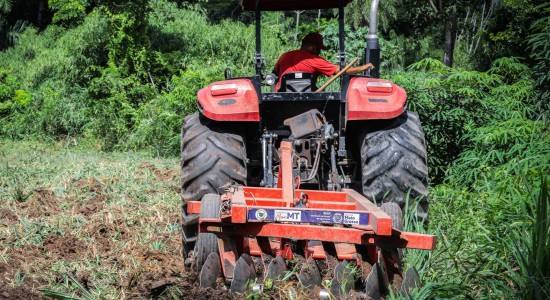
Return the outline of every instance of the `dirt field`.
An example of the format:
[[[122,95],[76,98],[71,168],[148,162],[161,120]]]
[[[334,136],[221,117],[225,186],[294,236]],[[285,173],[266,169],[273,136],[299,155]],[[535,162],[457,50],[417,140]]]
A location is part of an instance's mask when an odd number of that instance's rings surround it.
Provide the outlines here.
[[[195,287],[196,274],[184,267],[181,254],[180,227],[179,172],[177,159],[154,159],[142,154],[114,153],[106,154],[67,148],[65,144],[51,145],[0,141],[0,299],[41,299],[48,295],[57,295],[87,299],[132,299],[136,298],[195,299],[227,299],[227,291],[200,290]]]
[[[181,253],[180,197],[179,158],[157,159],[141,153],[105,153],[77,148],[66,143],[50,144],[31,142],[14,142],[0,140],[0,299],[133,299],[310,299],[315,297],[297,283],[296,270],[290,270],[289,281],[270,282],[261,294],[249,294],[232,297],[222,279],[216,290],[198,288],[197,273],[184,265]]]

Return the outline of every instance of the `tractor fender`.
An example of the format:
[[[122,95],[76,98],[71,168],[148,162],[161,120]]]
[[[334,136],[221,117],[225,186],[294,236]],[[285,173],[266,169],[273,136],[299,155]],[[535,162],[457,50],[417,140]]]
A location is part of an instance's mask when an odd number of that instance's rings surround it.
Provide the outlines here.
[[[258,122],[260,119],[258,95],[250,79],[241,78],[239,79],[232,79],[215,82],[200,90],[197,95],[199,104],[199,109],[202,114],[208,118],[217,121],[245,121]]]
[[[347,121],[385,119],[390,119],[400,116],[404,111],[404,107],[407,99],[406,90],[390,81],[381,79],[364,77],[353,77],[350,81],[349,87],[347,91],[347,112],[346,110]]]

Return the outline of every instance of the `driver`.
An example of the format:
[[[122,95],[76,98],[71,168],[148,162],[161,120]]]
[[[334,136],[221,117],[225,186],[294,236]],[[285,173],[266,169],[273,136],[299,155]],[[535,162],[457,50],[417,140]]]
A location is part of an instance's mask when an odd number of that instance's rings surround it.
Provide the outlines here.
[[[313,32],[308,34],[303,38],[301,47],[299,50],[295,50],[284,53],[279,59],[275,65],[274,72],[281,78],[285,73],[294,72],[302,72],[313,73],[313,83],[315,84],[318,76],[322,74],[329,76],[336,74],[341,68],[337,65],[331,63],[319,56],[321,50],[326,50],[329,48],[323,44],[323,35]],[[348,74],[355,74],[365,71],[369,68],[374,68],[373,64],[369,63],[364,65],[350,68],[345,72]],[[280,89],[281,79],[277,84],[276,90]]]

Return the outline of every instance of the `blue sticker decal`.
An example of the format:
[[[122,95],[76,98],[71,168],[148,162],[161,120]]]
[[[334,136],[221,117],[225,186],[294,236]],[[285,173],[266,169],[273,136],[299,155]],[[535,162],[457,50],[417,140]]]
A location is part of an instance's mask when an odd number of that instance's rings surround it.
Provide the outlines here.
[[[265,208],[259,209],[254,208],[248,211],[248,221],[273,222],[289,222],[304,223],[327,224],[363,225],[368,225],[369,218],[369,214],[365,212],[348,211],[341,211],[311,210],[305,210],[294,208],[285,208],[269,209]]]

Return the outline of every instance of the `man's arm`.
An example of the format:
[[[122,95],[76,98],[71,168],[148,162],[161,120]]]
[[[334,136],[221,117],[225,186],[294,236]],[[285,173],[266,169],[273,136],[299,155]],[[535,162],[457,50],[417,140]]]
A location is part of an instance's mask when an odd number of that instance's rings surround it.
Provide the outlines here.
[[[316,57],[307,60],[311,65],[314,68],[320,73],[330,76],[334,75],[341,70],[339,66],[331,63],[327,61],[323,58],[318,56],[314,56]],[[374,68],[374,65],[370,63],[364,65],[350,68],[345,72],[348,74],[354,74],[362,72],[367,70],[370,68]]]
[[[367,64],[355,67],[350,67],[346,72],[346,74],[355,74],[366,71],[367,70],[370,68],[373,68],[374,70],[374,65],[370,63]]]

